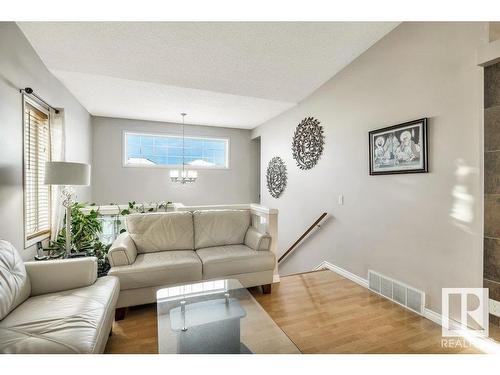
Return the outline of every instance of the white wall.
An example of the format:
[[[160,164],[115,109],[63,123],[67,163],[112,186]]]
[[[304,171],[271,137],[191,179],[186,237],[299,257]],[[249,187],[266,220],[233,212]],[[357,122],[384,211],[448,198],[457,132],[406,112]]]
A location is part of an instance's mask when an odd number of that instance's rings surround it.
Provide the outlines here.
[[[280,274],[310,270],[324,259],[366,279],[369,268],[423,290],[427,293],[427,306],[439,312],[441,308],[441,287],[482,287],[482,175],[481,171],[482,129],[482,70],[476,66],[476,49],[488,37],[485,23],[403,23],[295,108],[256,128],[252,135],[261,137],[262,163],[261,188],[262,204],[279,209],[279,251],[284,252],[324,210],[331,215],[331,219],[301,246],[280,268]],[[429,117],[430,173],[380,176],[368,176],[368,131],[415,119]],[[326,137],[324,153],[316,167],[307,171],[298,170],[291,153],[292,134],[297,124],[308,115],[321,120]],[[265,184],[265,171],[272,156],[282,156],[288,167],[288,185],[282,197],[275,199],[268,193]],[[455,205],[467,208],[451,194],[458,185],[466,189],[465,197],[471,199],[473,218],[469,221],[456,220],[450,215]],[[459,162],[468,167],[465,178],[460,179],[456,173]],[[337,200],[339,194],[344,194],[345,204],[339,207]]]
[[[23,218],[23,171],[22,167],[23,151],[22,97],[19,88],[32,87],[37,94],[53,106],[64,108],[66,123],[66,160],[91,163],[91,133],[90,116],[87,112],[65,88],[47,69],[15,23],[11,22],[0,22],[0,181],[0,237],[13,243],[25,259],[31,258],[34,253],[34,248],[24,249]],[[77,193],[80,199],[86,200],[90,199],[90,187],[77,188]]]
[[[165,201],[181,202],[188,205],[246,203],[257,202],[259,189],[258,182],[258,145],[250,139],[251,132],[247,130],[204,126],[185,126],[185,135],[224,137],[230,138],[230,168],[226,170],[199,170],[197,183],[183,185],[171,183],[169,179],[169,170],[161,168],[134,168],[122,166],[122,150],[123,130],[173,134],[182,134],[182,126],[178,124],[100,117],[92,117],[93,133],[92,200],[98,204],[123,203],[134,200],[138,202]]]

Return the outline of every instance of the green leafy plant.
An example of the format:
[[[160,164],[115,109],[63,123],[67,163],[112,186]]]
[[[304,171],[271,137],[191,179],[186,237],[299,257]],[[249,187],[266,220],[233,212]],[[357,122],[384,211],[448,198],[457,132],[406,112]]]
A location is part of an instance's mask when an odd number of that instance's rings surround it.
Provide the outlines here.
[[[107,256],[111,244],[105,244],[100,241],[100,236],[103,230],[101,216],[98,208],[89,210],[88,207],[97,207],[94,203],[89,205],[85,203],[74,203],[71,208],[71,252],[85,252],[87,256],[94,256],[98,259],[99,275],[105,275],[110,268]],[[118,213],[114,221],[115,229],[115,233],[122,233],[126,231],[122,226],[121,216],[125,216],[134,213],[142,213],[167,211],[169,206],[172,202],[143,203],[138,204],[133,200],[125,207],[110,203],[118,208]],[[51,241],[48,249],[51,254],[65,253],[66,249],[66,225],[59,231],[56,241]]]
[[[71,252],[84,252],[90,256],[96,256],[100,264],[108,262],[106,256],[110,246],[102,243],[99,239],[102,229],[102,225],[98,209],[92,209],[86,213],[84,209],[88,206],[83,203],[74,203],[71,207]],[[56,240],[51,242],[49,248],[52,252],[61,252],[65,251],[66,245],[66,225],[59,232]]]
[[[136,201],[129,201],[127,207],[123,208],[116,204],[110,202],[110,205],[116,206],[118,210],[119,216],[126,216],[133,213],[145,213],[160,212],[162,211],[167,212],[169,206],[173,203],[169,201],[164,201],[146,204],[147,203],[136,203]],[[118,216],[114,224],[120,229],[116,231],[120,233],[120,234],[125,232],[127,230],[124,228],[120,228],[122,223]]]

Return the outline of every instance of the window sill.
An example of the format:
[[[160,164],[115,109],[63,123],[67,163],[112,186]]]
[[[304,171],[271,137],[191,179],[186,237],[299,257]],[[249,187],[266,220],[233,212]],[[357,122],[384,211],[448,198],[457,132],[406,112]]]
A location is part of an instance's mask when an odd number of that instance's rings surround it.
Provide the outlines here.
[[[36,244],[36,243],[50,238],[50,231],[41,234],[35,237],[29,239],[25,239],[25,243],[24,248],[26,249]]]
[[[182,165],[175,166],[173,165],[149,165],[145,164],[145,165],[123,164],[123,168],[134,168],[155,169],[182,169]],[[213,167],[185,166],[186,171],[187,170],[199,170],[197,171],[204,170],[228,170],[231,168],[223,166],[219,167]]]

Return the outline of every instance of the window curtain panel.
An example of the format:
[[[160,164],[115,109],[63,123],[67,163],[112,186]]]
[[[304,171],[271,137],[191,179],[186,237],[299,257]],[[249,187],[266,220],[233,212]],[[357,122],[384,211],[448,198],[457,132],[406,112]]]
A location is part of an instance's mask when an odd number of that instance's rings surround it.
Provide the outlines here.
[[[50,126],[51,148],[51,161],[65,161],[65,133],[64,110],[58,109],[59,114],[53,109],[50,110]],[[64,207],[62,205],[61,194],[63,186],[52,185],[51,190],[51,240],[55,241],[60,230],[63,226],[65,211]]]

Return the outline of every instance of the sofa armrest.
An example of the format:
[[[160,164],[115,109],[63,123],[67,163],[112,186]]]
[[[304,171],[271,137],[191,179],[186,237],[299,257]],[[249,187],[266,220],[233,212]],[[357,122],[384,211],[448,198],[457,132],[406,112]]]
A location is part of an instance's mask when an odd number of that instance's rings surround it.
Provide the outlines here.
[[[137,251],[135,243],[127,232],[124,232],[117,237],[110,248],[108,252],[108,259],[111,267],[130,265],[134,263],[137,256]]]
[[[270,250],[271,238],[270,234],[265,234],[261,233],[256,229],[254,227],[250,227],[247,232],[245,238],[245,245],[255,250]]]
[[[31,296],[33,296],[55,292],[74,289],[92,285],[97,280],[97,259],[94,257],[82,257],[84,258],[64,259],[59,259],[43,261],[31,261],[25,263],[27,273],[29,277],[31,285]]]

